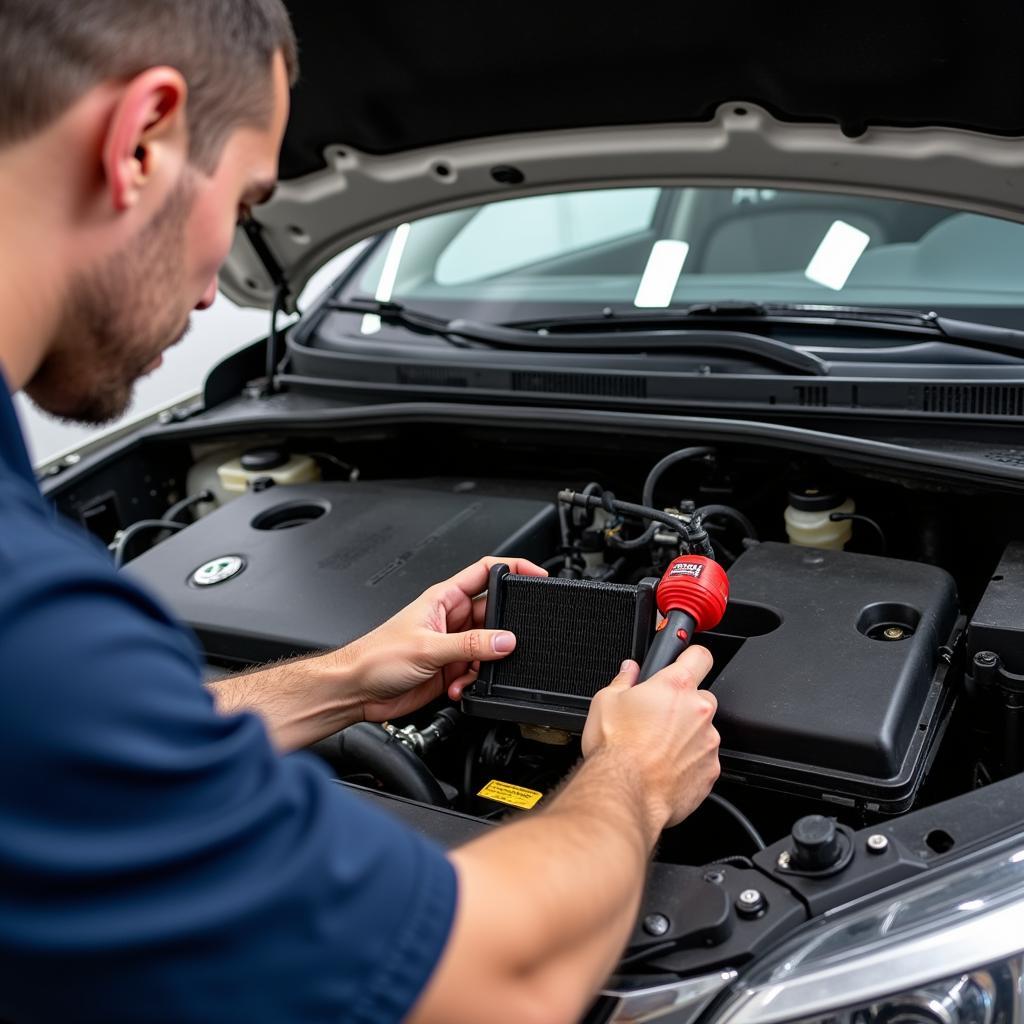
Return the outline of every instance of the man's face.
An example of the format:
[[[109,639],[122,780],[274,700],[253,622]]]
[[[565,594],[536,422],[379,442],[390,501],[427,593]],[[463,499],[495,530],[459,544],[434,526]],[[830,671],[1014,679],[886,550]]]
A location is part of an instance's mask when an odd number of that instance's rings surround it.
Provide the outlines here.
[[[123,416],[130,404],[135,381],[160,366],[163,352],[186,334],[192,309],[205,309],[213,303],[217,289],[217,274],[230,248],[239,216],[269,196],[276,178],[278,155],[288,114],[288,84],[283,59],[278,55],[273,72],[274,105],[267,127],[244,127],[232,132],[212,176],[189,166],[176,187],[149,223],[118,251],[75,273],[61,312],[58,329],[42,365],[25,390],[39,406],[60,417],[96,425]]]

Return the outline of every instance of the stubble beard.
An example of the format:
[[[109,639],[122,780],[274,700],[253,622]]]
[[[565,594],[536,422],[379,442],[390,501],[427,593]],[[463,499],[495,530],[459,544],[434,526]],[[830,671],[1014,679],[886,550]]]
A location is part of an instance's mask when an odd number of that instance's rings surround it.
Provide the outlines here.
[[[71,283],[48,354],[25,390],[38,406],[61,419],[94,425],[106,424],[121,417],[130,407],[135,383],[162,352],[183,337],[189,326],[184,265],[186,225],[194,191],[185,180],[168,199],[146,228],[123,249],[98,266],[79,272]]]

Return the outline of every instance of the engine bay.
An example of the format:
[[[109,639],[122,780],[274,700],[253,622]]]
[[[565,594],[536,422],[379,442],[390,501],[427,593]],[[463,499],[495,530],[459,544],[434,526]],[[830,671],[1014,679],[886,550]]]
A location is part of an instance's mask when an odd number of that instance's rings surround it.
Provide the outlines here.
[[[432,585],[484,555],[528,557],[550,571],[548,581],[493,577],[488,604],[491,624],[517,632],[516,653],[484,670],[458,706],[445,699],[404,721],[353,726],[313,748],[340,779],[491,822],[542,806],[580,759],[579,737],[592,694],[611,679],[624,656],[641,660],[658,626],[652,596],[660,574],[679,555],[704,554],[727,570],[731,596],[722,622],[696,638],[714,654],[715,666],[705,683],[717,697],[723,773],[713,800],[663,837],[656,859],[661,863],[696,865],[752,856],[811,813],[857,829],[973,789],[1016,770],[1017,723],[1011,708],[1017,637],[1012,610],[1024,597],[1024,574],[999,565],[1016,557],[1008,528],[1018,501],[1011,494],[990,499],[980,512],[973,494],[856,471],[805,455],[755,452],[736,446],[690,446],[658,459],[594,458],[560,449],[541,467],[508,445],[502,455],[508,474],[459,474],[474,460],[447,454],[432,461],[438,475],[417,475],[422,453],[389,447],[387,465],[364,471],[381,445],[343,446],[331,439],[268,438],[189,447],[177,475],[173,506],[138,535],[130,523],[104,537],[139,580],[196,631],[213,675],[344,644],[371,629]],[[974,509],[977,540],[968,559],[959,545],[966,509]],[[74,494],[63,509],[84,519],[82,495]]]

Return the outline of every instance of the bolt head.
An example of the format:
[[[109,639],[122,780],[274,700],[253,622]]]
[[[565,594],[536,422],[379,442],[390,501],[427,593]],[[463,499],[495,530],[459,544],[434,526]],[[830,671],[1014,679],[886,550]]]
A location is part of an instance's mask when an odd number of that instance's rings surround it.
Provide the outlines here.
[[[765,910],[765,900],[761,892],[755,889],[742,890],[736,901],[736,909],[740,916],[748,918],[759,917]]]
[[[703,877],[704,881],[713,884],[723,884],[725,880],[725,876],[724,872],[717,870],[712,870],[705,873]]]
[[[791,860],[791,854],[787,851],[783,851],[778,855],[777,864],[778,868],[785,870],[789,868]]]
[[[997,660],[997,657],[995,653],[991,651],[981,651],[976,654],[975,661],[978,664],[988,666],[995,664]]]
[[[878,854],[886,851],[889,846],[889,840],[885,835],[876,833],[869,836],[866,842],[867,848],[870,852]]]
[[[902,640],[905,635],[905,631],[902,627],[896,626],[885,628],[884,635],[885,639],[893,641]]]
[[[650,935],[656,937],[661,937],[668,933],[671,925],[669,919],[664,915],[659,913],[655,913],[646,916],[643,921],[642,927],[645,932]]]

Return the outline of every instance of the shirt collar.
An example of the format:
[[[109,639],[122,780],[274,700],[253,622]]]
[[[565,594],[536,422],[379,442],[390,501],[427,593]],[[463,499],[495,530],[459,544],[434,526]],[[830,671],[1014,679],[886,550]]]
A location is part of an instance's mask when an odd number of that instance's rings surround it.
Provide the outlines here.
[[[36,479],[24,438],[3,373],[0,370],[0,465],[29,482],[35,487]]]

